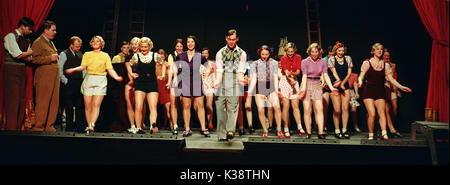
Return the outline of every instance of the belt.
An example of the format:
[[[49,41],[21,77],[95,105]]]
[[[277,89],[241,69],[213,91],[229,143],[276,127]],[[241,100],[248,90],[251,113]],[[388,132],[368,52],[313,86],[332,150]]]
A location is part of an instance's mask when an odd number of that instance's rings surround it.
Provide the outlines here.
[[[315,80],[320,80],[320,77],[307,77],[308,79]]]

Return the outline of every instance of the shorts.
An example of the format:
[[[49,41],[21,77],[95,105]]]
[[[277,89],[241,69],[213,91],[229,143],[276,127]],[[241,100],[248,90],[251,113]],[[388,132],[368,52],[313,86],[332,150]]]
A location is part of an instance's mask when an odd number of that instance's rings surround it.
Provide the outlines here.
[[[154,82],[135,82],[135,91],[141,91],[146,93],[157,92],[157,93],[159,92],[158,89],[158,85],[156,81]]]
[[[311,101],[322,100],[322,93],[323,93],[322,89],[321,82],[320,80],[309,80],[308,78],[306,86],[306,93],[304,101]]]
[[[91,75],[87,74],[83,81],[80,92],[85,96],[88,96],[101,95],[105,96],[107,91],[107,79],[106,75]]]
[[[280,91],[283,98],[293,99],[297,99],[299,94],[300,89],[298,81],[294,86],[296,93],[293,93],[294,89],[292,87],[289,83],[286,77],[287,76],[282,76],[279,83]]]
[[[272,85],[270,85],[266,82],[264,81],[260,81],[262,82],[257,82],[256,87],[255,85],[256,90],[256,94],[261,95],[267,96],[276,91],[275,90],[273,83]]]

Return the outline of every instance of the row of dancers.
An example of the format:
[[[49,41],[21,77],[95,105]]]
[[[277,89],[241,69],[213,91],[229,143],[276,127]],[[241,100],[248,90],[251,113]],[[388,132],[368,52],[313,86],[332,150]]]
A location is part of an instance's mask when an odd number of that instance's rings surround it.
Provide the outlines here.
[[[244,100],[250,132],[254,131],[252,126],[251,101],[254,96],[257,107],[259,120],[263,129],[263,137],[267,137],[269,132],[265,110],[266,106],[273,108],[276,127],[276,135],[280,138],[290,138],[289,123],[289,106],[293,107],[293,115],[297,124],[298,134],[311,138],[312,110],[318,129],[318,139],[325,139],[324,124],[324,117],[330,97],[333,103],[335,134],[336,138],[350,138],[347,128],[349,117],[349,106],[356,107],[359,94],[357,88],[364,86],[362,97],[368,114],[367,119],[370,140],[374,139],[374,120],[378,114],[381,131],[381,139],[389,139],[386,127],[388,121],[391,134],[399,136],[392,124],[392,120],[386,121],[386,102],[398,93],[398,89],[405,92],[411,92],[410,88],[404,86],[397,82],[393,75],[393,66],[390,62],[382,45],[378,43],[374,44],[370,52],[372,57],[362,62],[360,75],[352,73],[353,64],[351,56],[345,55],[346,46],[338,41],[323,59],[323,51],[320,45],[316,43],[311,44],[306,51],[308,57],[304,59],[298,54],[295,44],[291,42],[283,48],[287,55],[282,56],[279,62],[271,57],[271,48],[264,44],[258,51],[259,59],[255,61],[247,61],[247,53],[237,45],[239,38],[235,29],[228,31],[225,36],[227,44],[216,53],[215,61],[210,60],[208,47],[198,51],[198,39],[192,35],[186,37],[186,42],[182,39],[176,39],[174,46],[175,52],[168,54],[162,49],[152,53],[153,43],[149,37],[133,38],[129,44],[123,41],[121,49],[123,51],[112,59],[117,62],[125,62],[128,74],[124,77],[117,75],[107,54],[102,51],[105,41],[99,36],[95,36],[89,41],[93,50],[83,54],[81,66],[65,69],[64,73],[69,75],[86,70],[86,74],[81,86],[81,91],[84,97],[86,119],[88,124],[86,133],[93,132],[102,99],[106,92],[106,72],[117,81],[127,81],[125,90],[129,120],[131,124],[129,131],[138,134],[146,133],[142,128],[145,109],[144,103],[149,105],[150,133],[157,133],[157,103],[163,104],[173,134],[178,134],[179,130],[177,122],[177,104],[180,103],[183,108],[182,114],[184,123],[183,136],[188,137],[193,133],[190,128],[191,106],[193,105],[201,127],[201,134],[210,138],[208,128],[212,130],[212,106],[215,99],[217,119],[217,132],[220,140],[231,140],[235,134],[236,123],[242,121],[242,113],[239,108]],[[306,132],[302,127],[299,104],[302,100]],[[242,132],[243,127],[240,123],[238,131]],[[340,121],[342,116],[342,131]]]

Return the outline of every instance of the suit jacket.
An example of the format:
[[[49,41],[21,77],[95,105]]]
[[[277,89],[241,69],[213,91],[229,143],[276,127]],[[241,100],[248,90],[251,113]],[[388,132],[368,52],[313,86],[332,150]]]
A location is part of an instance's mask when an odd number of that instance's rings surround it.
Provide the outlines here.
[[[51,61],[51,55],[53,54],[57,54],[57,50],[54,45],[45,39],[43,35],[40,36],[40,37],[33,42],[32,46],[33,54],[32,63],[42,65],[56,64],[57,66],[57,61]]]
[[[39,38],[34,41],[32,46],[33,54],[32,63],[38,64],[34,76],[34,82],[33,82],[35,86],[40,83],[48,83],[50,80],[55,79],[60,80],[59,73],[59,66],[57,61],[51,61],[51,54],[57,54],[57,50],[53,44],[45,39],[42,34]]]

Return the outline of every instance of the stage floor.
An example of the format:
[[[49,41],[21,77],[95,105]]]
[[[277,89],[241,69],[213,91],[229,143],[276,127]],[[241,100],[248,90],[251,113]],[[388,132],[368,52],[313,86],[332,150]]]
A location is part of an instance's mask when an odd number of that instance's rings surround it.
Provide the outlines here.
[[[268,138],[262,138],[262,130],[257,130],[251,135],[236,136],[231,142],[218,141],[217,133],[211,131],[211,137],[207,138],[200,134],[200,130],[194,130],[192,136],[184,138],[181,133],[173,135],[167,130],[161,130],[156,134],[151,134],[147,129],[145,134],[117,133],[109,133],[95,132],[90,134],[60,131],[54,132],[10,131],[0,131],[0,146],[5,147],[4,152],[0,152],[0,164],[37,164],[41,165],[50,164],[106,164],[183,165],[215,164],[222,165],[314,165],[318,164],[347,165],[364,165],[368,164],[378,165],[382,164],[389,165],[395,164],[406,165],[416,164],[425,165],[431,164],[430,152],[424,135],[418,133],[416,141],[411,140],[411,133],[402,133],[403,138],[391,139],[386,141],[378,139],[371,141],[367,140],[368,133],[356,133],[348,139],[338,139],[331,135],[323,140],[317,138],[317,133],[311,139],[293,134],[290,138],[279,139],[274,133],[270,133]]]

